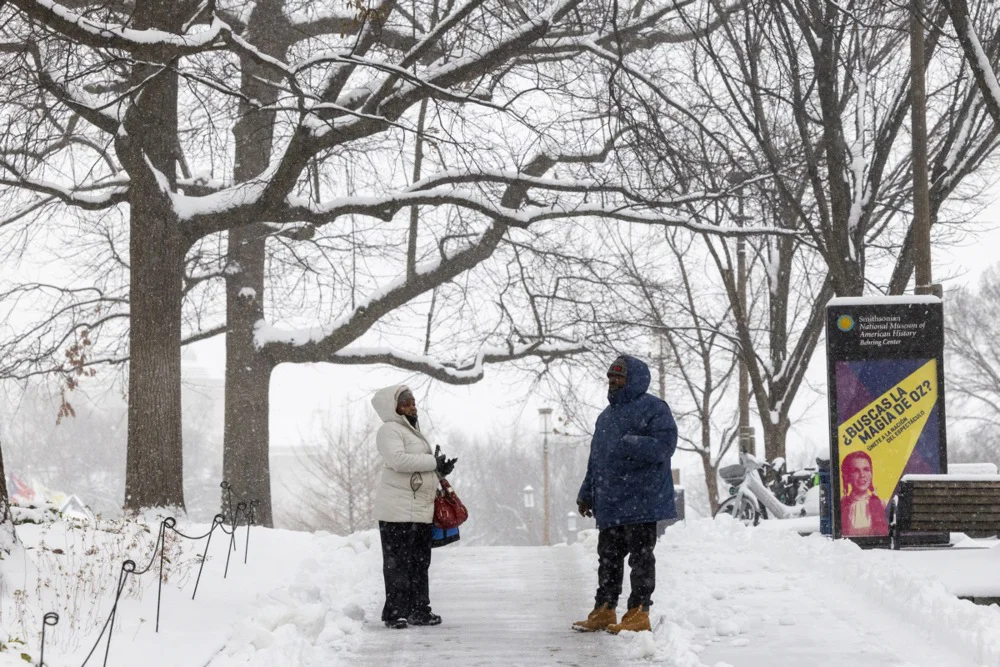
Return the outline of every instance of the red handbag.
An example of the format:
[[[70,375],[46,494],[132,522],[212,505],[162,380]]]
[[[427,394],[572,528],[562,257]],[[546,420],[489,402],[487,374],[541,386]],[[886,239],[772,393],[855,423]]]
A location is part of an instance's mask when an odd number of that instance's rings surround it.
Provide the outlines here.
[[[468,511],[445,478],[440,478],[440,486],[435,497],[433,525],[446,530],[458,527],[468,519]]]

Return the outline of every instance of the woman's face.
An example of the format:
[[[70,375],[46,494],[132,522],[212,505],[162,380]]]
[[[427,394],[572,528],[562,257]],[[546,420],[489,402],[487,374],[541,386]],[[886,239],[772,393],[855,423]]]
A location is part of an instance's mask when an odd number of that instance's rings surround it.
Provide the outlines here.
[[[870,462],[863,458],[856,458],[848,463],[845,473],[845,477],[847,481],[853,488],[853,492],[862,492],[870,489],[872,481],[872,471]]]
[[[401,394],[400,395],[397,401],[396,412],[398,414],[410,417],[417,417],[417,409],[415,399],[411,392],[406,391]]]

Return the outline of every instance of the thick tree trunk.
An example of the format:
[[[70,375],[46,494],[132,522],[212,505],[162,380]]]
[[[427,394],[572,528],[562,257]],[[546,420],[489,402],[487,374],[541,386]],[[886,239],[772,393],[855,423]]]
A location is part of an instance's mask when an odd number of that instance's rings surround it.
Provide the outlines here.
[[[858,231],[864,229],[860,217],[852,221],[852,194],[848,176],[850,169],[841,113],[843,104],[841,94],[841,56],[845,32],[838,26],[840,7],[828,5],[817,11],[816,24],[820,40],[816,63],[816,83],[822,118],[823,148],[826,164],[826,180],[831,228],[829,239],[828,260],[837,295],[842,297],[862,295],[864,287],[864,245]],[[822,18],[818,15],[821,10],[824,14]]]
[[[783,416],[779,417],[777,424],[773,424],[769,415],[761,420],[764,432],[765,457],[767,461],[774,461],[777,457],[786,458],[786,446],[787,434],[790,427],[790,422],[787,417]]]
[[[151,507],[184,507],[183,495],[181,387],[181,315],[183,260],[186,247],[177,231],[177,221],[152,207],[146,208],[142,193],[137,191],[132,200],[130,258],[131,295],[130,300],[130,360],[125,508],[132,509]]]
[[[130,348],[128,426],[125,509],[136,510],[149,507],[184,507],[181,396],[181,317],[183,262],[189,244],[182,234],[165,187],[174,188],[177,141],[177,77],[169,67],[154,63],[135,64],[131,79],[136,88],[124,120],[125,132],[116,137],[116,149],[132,178],[130,197]],[[186,3],[166,3],[142,0],[136,3],[135,28],[180,29]]]
[[[6,485],[6,477],[3,459],[2,445],[0,448],[0,553],[8,553],[13,545],[16,539],[10,512],[8,491]]]
[[[0,443],[0,520],[6,520],[7,516],[7,511],[9,504],[9,499],[6,480],[2,443]]]
[[[263,311],[266,239],[269,232],[263,225],[254,224],[228,232],[226,376],[223,475],[231,486],[234,502],[257,501],[255,520],[258,525],[273,526],[273,513],[270,482],[269,455],[269,381],[274,366],[267,355],[258,350],[254,341],[254,326],[265,316]],[[267,84],[267,73],[251,60],[245,59],[241,63],[243,100],[240,111],[240,119],[234,128],[235,152],[234,178],[238,182],[248,181],[264,172],[269,164],[273,140],[274,112],[265,110],[276,101],[276,88]],[[276,26],[282,19],[279,2],[260,3],[251,19],[251,26]],[[261,47],[268,52],[282,49],[263,37]],[[235,508],[223,507],[231,517]],[[228,502],[228,494],[224,494],[223,503]]]
[[[714,515],[720,504],[718,482],[717,466],[712,464],[712,458],[710,452],[702,450],[699,454],[702,463],[710,506],[710,513]]]
[[[263,317],[262,303],[265,242],[264,232],[259,225],[229,231],[228,263],[230,267],[239,266],[238,270],[227,276],[226,378],[223,474],[231,486],[234,502],[257,500],[255,520],[258,525],[273,526],[269,463],[269,382],[273,367],[254,344],[254,324]],[[225,507],[230,516],[234,508]]]

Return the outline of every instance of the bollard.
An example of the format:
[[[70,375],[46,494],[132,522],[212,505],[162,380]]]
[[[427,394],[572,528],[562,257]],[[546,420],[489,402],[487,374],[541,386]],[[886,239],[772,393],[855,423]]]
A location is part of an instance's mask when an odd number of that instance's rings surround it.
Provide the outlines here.
[[[817,457],[816,461],[818,470],[820,494],[819,506],[820,516],[820,532],[824,535],[832,535],[831,479],[830,459]]]

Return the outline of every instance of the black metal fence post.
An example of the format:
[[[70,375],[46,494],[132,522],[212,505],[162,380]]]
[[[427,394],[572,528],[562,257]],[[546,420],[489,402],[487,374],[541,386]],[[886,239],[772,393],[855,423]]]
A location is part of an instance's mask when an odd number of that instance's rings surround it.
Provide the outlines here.
[[[216,514],[213,520],[212,527],[208,534],[205,549],[202,556],[192,598],[193,601],[196,595],[205,563],[212,535],[217,527],[223,524],[225,520],[224,514]]]
[[[244,564],[248,559],[250,528],[255,521],[256,507],[259,500],[250,500],[249,505],[245,502],[238,502],[232,517],[231,530],[226,530],[225,524],[227,519],[225,512],[221,512],[213,517],[212,526],[206,534],[198,536],[186,535],[176,529],[177,520],[173,517],[167,517],[161,521],[156,543],[148,564],[143,570],[137,571],[135,562],[130,559],[124,561],[121,568],[114,602],[110,614],[90,651],[80,667],[86,667],[107,632],[105,647],[104,667],[106,667],[110,653],[110,646],[119,603],[130,576],[140,576],[152,570],[158,556],[159,557],[156,623],[155,630],[159,632],[166,553],[166,532],[168,528],[182,538],[195,541],[205,538],[206,542],[192,596],[193,601],[196,596],[213,534],[218,527],[230,535],[224,577],[227,578],[232,553],[238,551],[236,543],[236,534],[242,514],[247,519],[247,532],[245,544]],[[47,626],[55,626],[59,621],[59,615],[55,612],[49,612],[44,615],[41,637],[40,659],[37,667],[44,667],[44,657]],[[230,509],[232,506],[232,490],[228,482],[223,481],[220,486],[225,490]]]
[[[43,617],[43,624],[41,636],[40,659],[37,667],[44,667],[44,656],[46,633],[46,627],[58,625],[59,619],[59,615],[55,612],[47,612]]]

